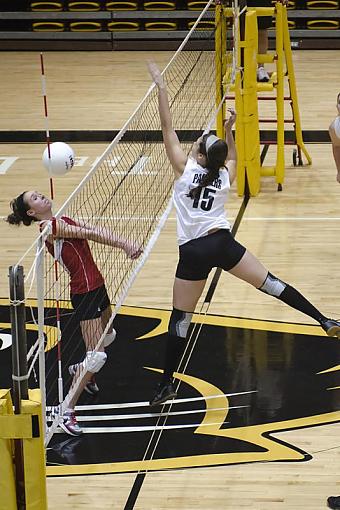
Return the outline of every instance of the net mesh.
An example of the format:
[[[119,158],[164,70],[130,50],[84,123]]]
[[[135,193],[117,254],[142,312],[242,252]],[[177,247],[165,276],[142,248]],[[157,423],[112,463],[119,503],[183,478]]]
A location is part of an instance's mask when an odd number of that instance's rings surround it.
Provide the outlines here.
[[[86,382],[86,368],[76,369],[76,376],[69,373],[69,366],[83,360],[88,350],[101,350],[111,323],[139,270],[146,259],[170,210],[172,189],[174,177],[162,141],[158,107],[158,95],[155,87],[151,87],[135,112],[57,214],[57,219],[65,216],[74,220],[84,229],[93,229],[100,234],[113,233],[115,237],[141,247],[144,253],[136,260],[130,259],[122,249],[90,241],[90,247],[94,261],[103,277],[111,304],[111,315],[102,320],[79,325],[79,319],[75,318],[70,301],[70,281],[68,271],[52,257],[42,244],[39,269],[35,267],[38,293],[45,309],[39,314],[44,323],[40,325],[40,348],[45,350],[43,370],[35,367],[38,343],[30,349],[31,373],[35,380],[45,390],[48,415],[47,442],[60,421],[60,417],[66,408],[72,404]],[[183,148],[189,152],[193,142],[193,131],[198,137],[211,120],[215,111],[216,64],[214,46],[215,31],[213,27],[216,13],[209,2],[189,34],[164,71],[174,127],[178,133]],[[199,38],[211,42],[211,50],[198,51],[193,48]],[[33,321],[38,322],[38,309],[32,309]],[[32,286],[29,295],[35,294]],[[54,255],[58,247],[54,244]]]

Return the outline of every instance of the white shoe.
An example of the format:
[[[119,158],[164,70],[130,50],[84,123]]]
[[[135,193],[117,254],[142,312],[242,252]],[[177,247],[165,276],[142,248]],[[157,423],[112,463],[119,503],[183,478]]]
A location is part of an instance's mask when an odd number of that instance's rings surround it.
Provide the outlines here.
[[[104,339],[104,347],[106,347],[108,346],[115,340],[116,336],[116,330],[114,329],[113,328],[111,333],[107,333]]]
[[[269,75],[265,68],[261,66],[257,68],[257,81],[260,82],[268,82],[270,79]]]

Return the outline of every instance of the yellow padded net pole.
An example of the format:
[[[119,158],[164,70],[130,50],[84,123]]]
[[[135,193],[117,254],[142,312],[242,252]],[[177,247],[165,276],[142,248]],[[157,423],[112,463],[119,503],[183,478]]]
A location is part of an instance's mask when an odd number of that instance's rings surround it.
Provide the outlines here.
[[[23,439],[24,465],[25,484],[26,500],[26,510],[47,510],[46,479],[46,464],[44,442],[44,425],[42,415],[42,410],[41,393],[39,389],[29,390],[29,400],[22,400],[21,414],[30,416],[32,420],[32,438]]]
[[[258,37],[257,21],[256,12],[246,12],[245,34],[244,55],[243,103],[244,109],[243,119],[244,125],[245,151],[245,165],[250,195],[257,195],[260,188],[260,147],[259,126],[257,102],[257,79],[256,75],[257,69]]]
[[[0,510],[17,510],[17,502],[15,468],[14,449],[14,440],[21,439],[23,444],[24,474],[25,510],[47,510],[46,481],[46,464],[44,442],[44,428],[42,415],[41,394],[39,388],[28,392],[29,400],[21,400],[21,414],[14,414],[12,402],[9,390],[0,390],[0,495]]]
[[[13,416],[13,409],[12,402],[9,390],[0,390],[0,461],[0,510],[17,510],[15,477],[15,473],[13,459],[13,443],[7,436],[8,421],[6,420],[7,416]]]

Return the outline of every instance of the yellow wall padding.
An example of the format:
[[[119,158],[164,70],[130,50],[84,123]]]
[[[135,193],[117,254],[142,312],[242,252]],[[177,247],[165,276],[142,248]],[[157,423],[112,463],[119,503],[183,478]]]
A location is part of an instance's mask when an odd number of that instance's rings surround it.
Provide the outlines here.
[[[171,1],[163,1],[159,0],[161,1],[150,1],[144,2],[144,10],[175,10],[176,8],[176,3]]]
[[[191,0],[187,2],[187,6],[188,10],[193,10],[202,11],[205,7],[207,3],[207,1],[201,0]],[[215,5],[213,3],[209,8],[208,10],[213,10],[215,9]]]
[[[215,22],[213,21],[200,21],[196,27],[196,30],[211,30],[215,29]],[[195,22],[196,21],[192,21],[188,22],[188,28],[191,29]]]
[[[38,424],[38,428],[39,436],[23,440],[24,466],[25,488],[27,509],[42,510],[47,510],[46,477],[46,464],[44,442],[44,425],[42,417],[41,392],[39,389],[29,390],[29,400],[22,400],[21,405],[21,415],[32,415]]]
[[[293,20],[288,20],[288,28],[291,29],[295,29],[296,25],[296,22]]]
[[[163,21],[153,21],[151,22],[146,22],[145,25],[145,29],[149,31],[169,31],[176,30],[177,28],[177,23],[173,22]]]
[[[327,30],[335,30],[339,28],[340,22],[337,20],[329,20],[319,19],[321,20],[314,19],[316,20],[311,20],[307,21],[307,27],[308,29]]]
[[[0,457],[1,461],[0,466],[0,510],[17,510],[16,496],[15,479],[13,456],[13,444],[11,440],[1,438],[4,434],[0,433]],[[7,415],[13,415],[13,408],[10,394],[10,390],[0,390],[0,421]]]
[[[296,9],[296,1],[294,0],[288,0],[287,10],[288,9],[292,9],[290,10]]]
[[[339,2],[336,0],[307,0],[306,5],[307,9],[323,9],[327,10],[332,9],[338,9],[339,7]]]
[[[97,32],[101,31],[102,27],[102,26],[100,22],[88,21],[83,21],[81,22],[71,22],[70,25],[70,31],[75,32]]]
[[[46,479],[46,463],[44,443],[44,425],[42,417],[41,391],[38,389],[28,391],[28,400],[21,400],[21,413],[14,415],[9,390],[0,390],[0,487],[1,491],[0,510],[12,510],[17,509],[15,490],[15,474],[13,452],[13,439],[22,439],[22,445],[24,469],[25,509],[30,510],[47,510]],[[6,484],[5,490],[1,485]]]
[[[139,29],[139,22],[133,21],[111,21],[113,22],[109,22],[107,26],[108,30],[113,32],[116,31],[138,31]]]
[[[34,2],[31,2],[30,6],[32,11],[57,12],[62,11],[63,9],[63,4],[62,2],[54,1],[38,1]]]
[[[51,21],[48,21],[44,22],[36,22],[32,23],[32,27],[33,31],[40,32],[44,32],[48,31],[53,32],[60,32],[64,31],[65,26],[64,23]]]
[[[121,0],[123,1],[112,1],[106,2],[105,9],[109,11],[132,10],[137,10],[138,8],[138,2],[132,1],[127,1]]]
[[[94,11],[99,11],[101,7],[100,8],[100,3],[95,1],[70,1],[68,4],[68,10],[71,11],[83,12]]]

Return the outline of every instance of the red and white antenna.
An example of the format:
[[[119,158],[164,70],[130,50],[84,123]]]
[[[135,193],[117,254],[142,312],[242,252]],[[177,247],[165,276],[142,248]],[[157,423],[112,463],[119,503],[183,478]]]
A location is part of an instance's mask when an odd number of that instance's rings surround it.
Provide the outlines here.
[[[50,140],[49,123],[48,119],[47,96],[46,79],[45,75],[44,64],[43,53],[40,53],[41,72],[42,90],[43,97],[44,103],[44,115],[45,121],[46,141],[48,153],[49,166],[50,186],[50,196],[53,201],[54,198],[54,192],[52,175],[51,168],[51,163]]]

